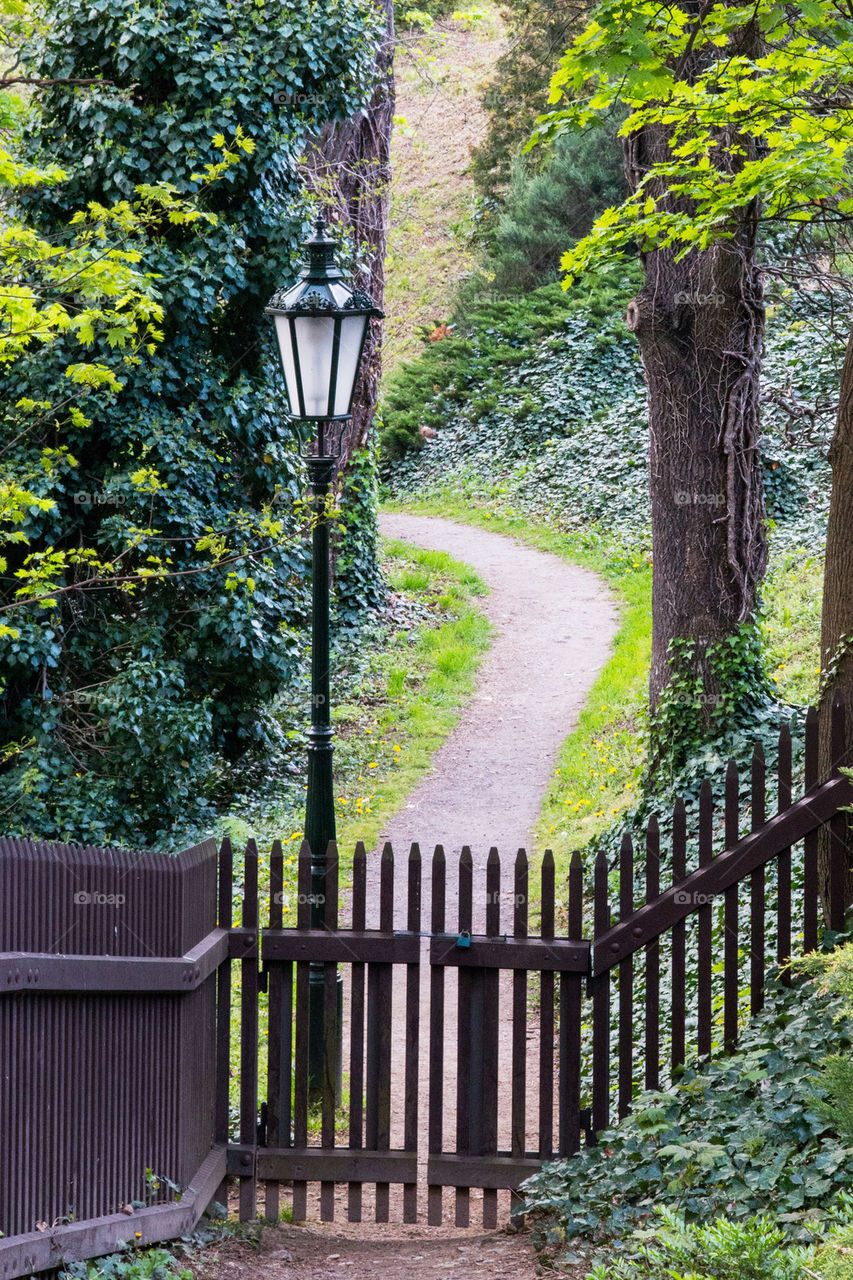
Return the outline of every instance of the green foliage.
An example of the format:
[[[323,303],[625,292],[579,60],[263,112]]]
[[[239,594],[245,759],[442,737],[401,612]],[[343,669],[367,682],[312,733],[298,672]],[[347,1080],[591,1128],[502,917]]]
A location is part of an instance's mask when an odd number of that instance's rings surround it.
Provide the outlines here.
[[[756,619],[742,623],[737,631],[717,643],[701,646],[699,642],[687,638],[671,640],[668,653],[669,675],[665,689],[650,720],[650,774],[661,772],[669,779],[705,746],[727,739],[737,730],[753,728],[759,714],[771,710],[772,697],[765,667],[762,635]]]
[[[68,1264],[58,1272],[58,1280],[193,1280],[193,1272],[190,1268],[182,1267],[172,1253],[162,1248],[156,1248],[112,1254],[89,1262],[76,1262]]]
[[[558,276],[559,265],[568,244],[584,236],[603,209],[622,200],[625,187],[621,151],[613,127],[592,126],[580,135],[565,135],[557,140],[541,167],[534,167],[527,156],[518,155],[512,159],[507,190],[500,204],[484,211],[481,220],[483,262],[482,273],[491,280],[492,293],[508,295],[527,292]]]
[[[678,257],[732,235],[744,211],[758,201],[765,219],[806,222],[829,205],[845,216],[853,210],[849,157],[853,136],[847,89],[853,81],[853,24],[849,11],[829,0],[780,7],[772,2],[687,7],[626,4],[624,0],[602,0],[585,30],[571,44],[552,80],[550,102],[558,105],[540,119],[536,140],[551,139],[568,130],[581,129],[619,102],[630,111],[620,130],[624,136],[663,126],[668,137],[669,156],[647,168],[637,190],[616,209],[605,210],[588,236],[566,254],[562,264],[571,279],[601,261],[611,262],[637,243],[645,250],[673,245]],[[729,141],[720,148],[721,129]]]
[[[294,274],[307,219],[297,154],[305,133],[333,115],[348,115],[370,92],[378,14],[368,0],[294,0],[284,16],[253,0],[140,5],[133,0],[73,0],[45,7],[25,55],[29,73],[46,78],[95,78],[93,87],[44,89],[23,130],[21,156],[34,162],[49,159],[67,171],[67,180],[22,195],[17,213],[42,237],[62,243],[76,211],[128,202],[141,184],[164,185],[180,200],[191,195],[204,217],[200,225],[175,222],[164,208],[144,239],[129,232],[139,271],[155,279],[163,316],[161,345],[137,363],[105,334],[87,334],[91,363],[104,365],[122,386],[64,419],[55,410],[67,392],[66,370],[75,353],[63,339],[1,371],[9,472],[35,499],[16,531],[27,539],[12,546],[2,590],[7,605],[19,575],[41,557],[58,585],[52,597],[16,610],[16,637],[3,649],[0,801],[10,830],[47,838],[180,844],[233,796],[236,761],[268,732],[262,708],[290,677],[303,649],[299,629],[306,624],[306,547],[294,506],[303,482],[293,430],[282,414],[275,347],[262,310],[274,288]],[[240,163],[222,169],[223,153],[249,140]],[[115,568],[105,581],[92,557]],[[56,452],[47,471],[41,461],[49,448]],[[198,174],[217,178],[200,191]],[[146,576],[144,593],[126,590]]]
[[[460,306],[455,326],[447,335],[426,343],[422,357],[393,371],[384,396],[384,427],[381,438],[383,466],[404,484],[408,467],[392,462],[407,450],[422,448],[421,425],[439,429],[439,451],[451,450],[442,460],[447,470],[464,456],[463,443],[470,448],[474,428],[493,427],[515,459],[523,455],[525,445],[543,437],[543,396],[549,376],[562,379],[561,396],[548,406],[549,427],[544,437],[562,435],[567,424],[605,408],[608,390],[599,379],[602,372],[620,382],[639,386],[638,362],[627,334],[616,316],[628,294],[624,281],[621,285],[598,285],[595,291],[566,299],[557,285],[547,286],[519,299],[472,298]],[[446,427],[452,424],[459,447],[453,451]],[[572,368],[564,367],[571,351]]]
[[[792,1247],[772,1217],[758,1215],[740,1221],[722,1217],[706,1223],[690,1223],[669,1208],[663,1207],[657,1213],[653,1224],[634,1235],[640,1244],[637,1257],[617,1259],[614,1263],[602,1262],[592,1268],[588,1280],[800,1280],[804,1262],[812,1256],[806,1248]]]
[[[359,620],[366,610],[379,608],[386,594],[378,562],[378,524],[376,514],[377,474],[377,445],[372,441],[354,454],[347,469],[341,494],[342,523],[338,525],[338,538],[335,549],[337,619],[343,623]]]
[[[850,1220],[853,1203],[848,1193],[841,1192],[830,1218],[814,1225],[817,1241],[810,1245],[793,1245],[773,1217],[760,1214],[740,1221],[726,1216],[704,1223],[689,1222],[666,1206],[655,1214],[652,1224],[635,1232],[636,1255],[599,1263],[591,1269],[588,1280],[801,1280],[805,1277],[822,1280],[848,1280],[853,1273],[853,1263],[850,1259],[853,1230]]]
[[[808,1273],[823,1280],[853,1280],[853,1226],[840,1226],[828,1234],[827,1238],[820,1246],[813,1250],[809,1258]]]
[[[704,1066],[689,1066],[670,1090],[642,1095],[631,1114],[572,1159],[551,1164],[524,1184],[525,1210],[544,1215],[543,1232],[556,1219],[556,1232],[564,1238],[610,1239],[616,1248],[629,1248],[628,1235],[662,1205],[673,1208],[690,1221],[709,1222],[726,1213],[737,1220],[771,1212],[790,1238],[809,1238],[812,1222],[825,1214],[840,1191],[853,1185],[853,1146],[832,1132],[814,1102],[825,1095],[818,1065],[828,1043],[845,1050],[851,1045],[850,1024],[838,1022],[839,998],[820,993],[813,984],[769,990],[766,1008],[745,1028],[737,1053]]]
[[[454,12],[459,6],[456,0],[394,0],[394,16],[396,28],[429,25],[422,20],[421,14],[428,20],[444,17]]]
[[[817,1101],[816,1106],[827,1122],[853,1143],[853,1058],[848,1054],[833,1053],[823,1059],[821,1081],[825,1096]],[[828,954],[813,953],[798,960],[796,964],[797,971],[816,976],[823,990],[835,994],[841,999],[846,1017],[853,1017],[853,943],[838,948]]]

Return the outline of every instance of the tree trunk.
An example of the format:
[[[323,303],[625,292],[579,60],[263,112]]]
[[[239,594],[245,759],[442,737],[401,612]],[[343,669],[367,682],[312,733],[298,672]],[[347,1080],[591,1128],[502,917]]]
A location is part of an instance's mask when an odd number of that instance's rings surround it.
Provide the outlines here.
[[[394,41],[394,0],[384,0],[386,30],[376,56],[377,82],[370,104],[357,115],[346,121],[329,123],[307,151],[304,163],[314,190],[336,210],[343,224],[350,227],[359,266],[357,284],[368,291],[380,308],[383,304],[391,171],[390,152],[395,100],[393,69]],[[340,441],[339,470],[345,472],[355,451],[366,446],[378,401],[381,372],[382,321],[371,319],[354,403],[353,415]]]
[[[821,667],[827,675],[820,697],[820,777],[825,780],[838,766],[853,766],[853,533],[853,370],[853,334],[851,330],[842,372],[837,422],[829,456],[832,469],[832,483],[827,534],[821,632]],[[831,832],[824,828],[819,841],[819,874],[821,898],[826,919],[829,924],[829,868]],[[838,694],[845,704],[845,733],[841,751],[833,754],[830,733],[831,705]],[[846,879],[844,901],[845,908],[853,903],[853,841],[846,831],[848,873]],[[834,838],[842,837],[839,829]]]
[[[761,282],[753,260],[753,229],[745,227],[741,245],[724,244],[695,254],[680,264],[666,251],[657,251],[647,257],[645,287],[629,306],[628,323],[640,345],[648,389],[653,563],[653,638],[650,695],[653,710],[669,678],[668,648],[674,639],[691,639],[695,644],[690,664],[702,679],[707,717],[720,690],[706,657],[709,648],[732,634],[752,613],[766,561],[763,490],[759,454],[758,384],[763,341],[763,312]]]
[[[766,562],[765,512],[759,450],[759,380],[764,328],[763,289],[755,258],[757,208],[749,207],[740,212],[732,238],[677,261],[667,248],[641,254],[645,275],[644,287],[628,308],[627,323],[638,339],[647,381],[650,429],[650,477],[653,560],[653,630],[650,701],[653,712],[673,672],[671,642],[693,641],[693,648],[678,657],[679,674],[689,676],[700,695],[695,711],[706,728],[711,724],[721,691],[711,649],[751,617]],[[649,126],[626,139],[626,178],[635,192],[651,167],[670,158],[667,132],[662,126]],[[690,210],[659,181],[646,189],[661,209]],[[733,164],[730,146],[721,137],[720,164]]]

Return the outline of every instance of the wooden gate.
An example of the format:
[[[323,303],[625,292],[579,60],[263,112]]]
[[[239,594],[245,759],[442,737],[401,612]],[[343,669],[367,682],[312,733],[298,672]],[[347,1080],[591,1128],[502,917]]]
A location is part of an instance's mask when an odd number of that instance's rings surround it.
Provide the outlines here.
[[[820,829],[829,830],[830,925],[842,927],[848,818],[853,786],[840,770],[818,783],[818,715],[808,713],[797,750],[804,794],[793,801],[794,763],[790,728],[783,726],[774,755],[775,785],[769,795],[764,754],[757,746],[746,781],[730,761],[719,813],[707,781],[692,812],[677,801],[663,842],[657,820],[650,821],[640,858],[626,836],[614,864],[601,852],[587,881],[577,853],[558,893],[550,851],[532,869],[522,849],[507,867],[494,848],[479,867],[466,848],[452,868],[439,847],[425,869],[417,844],[401,859],[388,845],[377,861],[357,847],[346,914],[339,903],[337,849],[329,847],[325,930],[310,927],[310,851],[299,853],[297,927],[283,928],[284,857],[276,844],[269,865],[269,927],[262,929],[260,955],[250,949],[242,963],[239,1143],[229,1146],[228,1170],[240,1180],[240,1216],[279,1216],[282,1186],[291,1188],[293,1216],[388,1221],[394,1195],[404,1222],[470,1224],[473,1191],[486,1229],[517,1201],[516,1188],[545,1161],[571,1154],[628,1110],[639,1091],[672,1085],[687,1059],[732,1051],[744,1020],[760,1009],[770,968],[819,944],[817,849]],[[326,1048],[321,1096],[313,1113],[307,1088],[310,962],[323,966]],[[250,842],[243,875],[243,929],[255,937],[259,921],[258,854]],[[337,973],[342,972],[345,992],[343,1097],[336,1091]],[[224,986],[220,1010],[220,1055],[227,1058],[231,1018]],[[230,910],[231,849],[223,847],[225,910]],[[538,929],[531,935],[531,875],[537,875]],[[840,762],[843,709],[835,705],[833,738]],[[266,1068],[258,1056],[258,1044],[267,1044]]]

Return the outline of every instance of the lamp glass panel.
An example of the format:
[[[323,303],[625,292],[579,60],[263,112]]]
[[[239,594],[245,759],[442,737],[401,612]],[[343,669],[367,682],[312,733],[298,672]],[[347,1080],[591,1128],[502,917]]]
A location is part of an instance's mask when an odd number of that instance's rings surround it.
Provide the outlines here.
[[[309,417],[323,417],[327,415],[330,386],[334,329],[334,318],[327,316],[298,316],[295,321],[296,344],[301,375],[305,409],[305,415]]]
[[[280,351],[291,415],[297,417],[302,415],[299,399],[289,320],[285,315],[275,315],[276,332]]]
[[[355,314],[344,317],[341,321],[341,328],[337,384],[334,405],[334,412],[336,416],[349,414],[367,318],[365,314]]]

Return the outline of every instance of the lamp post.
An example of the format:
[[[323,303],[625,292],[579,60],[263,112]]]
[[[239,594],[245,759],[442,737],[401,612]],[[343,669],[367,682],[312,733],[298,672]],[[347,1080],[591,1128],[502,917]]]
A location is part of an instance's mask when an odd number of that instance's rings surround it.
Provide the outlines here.
[[[305,455],[314,512],[312,539],[312,610],[311,723],[307,735],[308,777],[304,834],[311,851],[311,928],[322,928],[325,923],[325,885],[328,843],[336,838],[332,767],[333,747],[330,707],[329,650],[330,579],[329,570],[329,525],[325,509],[337,462],[327,430],[332,423],[345,423],[351,416],[354,391],[370,319],[384,315],[367,294],[353,288],[335,262],[336,241],[327,236],[322,212],[315,221],[314,235],[305,242],[306,258],[296,284],[276,292],[265,311],[274,318],[291,417],[314,424],[317,436],[316,453]],[[325,983],[323,963],[314,962],[310,970],[309,1081],[315,1090],[322,1084],[324,1057],[323,1012]],[[340,1081],[341,989],[338,985],[338,1094]]]

